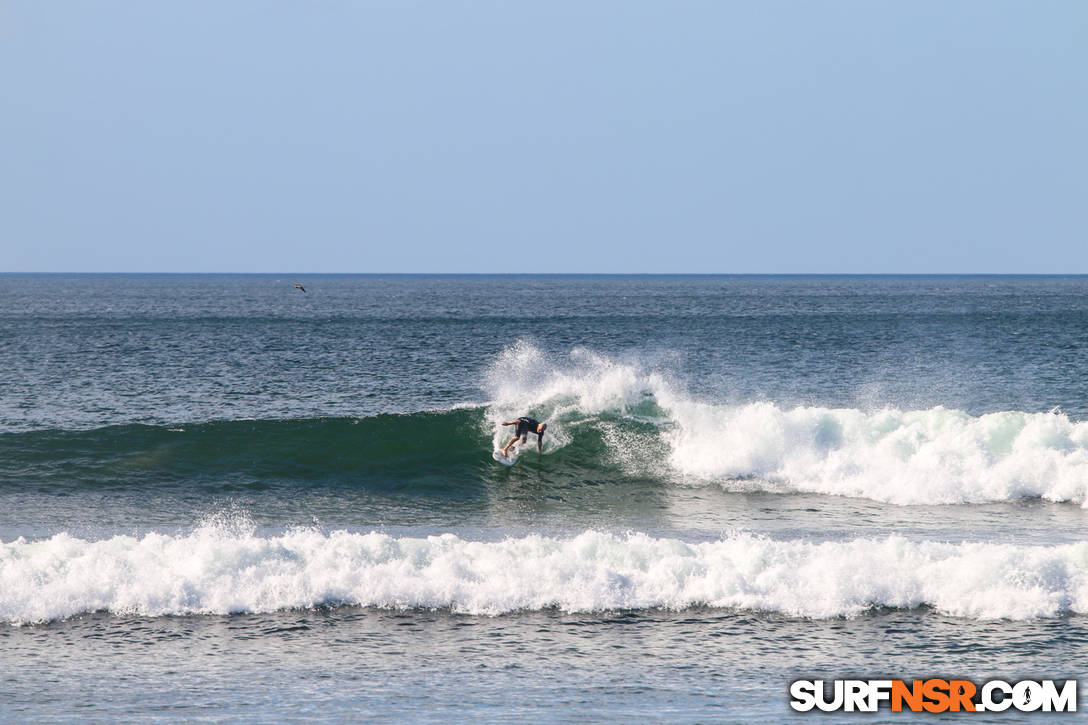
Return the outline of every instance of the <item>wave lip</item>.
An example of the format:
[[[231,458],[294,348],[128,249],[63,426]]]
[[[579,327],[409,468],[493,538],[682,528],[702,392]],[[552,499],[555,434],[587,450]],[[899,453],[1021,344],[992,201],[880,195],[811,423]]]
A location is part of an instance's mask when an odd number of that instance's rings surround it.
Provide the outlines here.
[[[1088,612],[1088,542],[1051,547],[972,543],[913,542],[900,537],[834,542],[776,541],[743,533],[703,544],[637,534],[620,535],[591,531],[566,539],[534,535],[495,542],[468,541],[451,534],[422,538],[302,529],[269,538],[222,525],[208,525],[188,535],[153,534],[86,541],[62,533],[36,543],[21,539],[0,545],[0,620],[13,624],[45,622],[97,611],[146,616],[220,614],[343,605],[404,609],[436,608],[480,616],[554,608],[570,612],[708,607],[775,612],[791,616],[821,618],[859,615],[875,608],[931,607],[951,615],[976,619],[1027,619]]]

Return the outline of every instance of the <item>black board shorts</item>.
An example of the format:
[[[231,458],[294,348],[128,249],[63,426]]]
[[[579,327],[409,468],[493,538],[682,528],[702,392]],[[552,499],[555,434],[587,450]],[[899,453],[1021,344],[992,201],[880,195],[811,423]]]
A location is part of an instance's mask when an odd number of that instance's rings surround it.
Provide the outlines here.
[[[516,436],[521,437],[528,433],[537,433],[536,429],[539,423],[533,419],[519,418],[516,431]]]

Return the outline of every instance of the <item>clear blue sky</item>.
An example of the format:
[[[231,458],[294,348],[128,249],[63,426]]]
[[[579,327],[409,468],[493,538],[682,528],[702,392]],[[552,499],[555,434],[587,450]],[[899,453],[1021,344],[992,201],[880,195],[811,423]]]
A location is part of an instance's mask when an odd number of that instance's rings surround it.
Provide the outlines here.
[[[0,0],[0,271],[359,272],[1088,273],[1088,2],[975,0],[812,2],[656,1],[385,2],[192,0],[183,2]]]

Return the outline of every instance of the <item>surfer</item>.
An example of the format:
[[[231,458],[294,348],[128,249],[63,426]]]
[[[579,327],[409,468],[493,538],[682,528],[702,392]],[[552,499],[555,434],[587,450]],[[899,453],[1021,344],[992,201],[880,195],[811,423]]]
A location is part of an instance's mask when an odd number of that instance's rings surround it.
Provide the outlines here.
[[[501,423],[504,426],[517,425],[515,434],[502,450],[502,456],[507,456],[509,448],[514,445],[514,443],[520,439],[523,443],[526,441],[528,433],[532,432],[537,435],[538,453],[542,453],[542,439],[548,424],[540,422],[533,418],[524,416],[514,420]]]

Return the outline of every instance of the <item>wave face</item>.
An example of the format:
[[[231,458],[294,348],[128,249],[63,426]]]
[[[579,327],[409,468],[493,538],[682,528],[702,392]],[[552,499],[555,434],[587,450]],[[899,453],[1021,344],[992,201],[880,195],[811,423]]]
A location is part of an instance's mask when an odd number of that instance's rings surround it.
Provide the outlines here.
[[[775,612],[791,616],[822,618],[858,615],[874,609],[930,607],[951,615],[977,619],[1027,619],[1088,611],[1088,542],[1052,547],[912,542],[896,537],[815,544],[738,535],[714,542],[692,543],[640,534],[618,535],[588,531],[567,540],[536,535],[495,542],[466,541],[452,534],[422,538],[399,538],[383,534],[297,530],[264,539],[239,526],[212,524],[180,537],[161,534],[88,541],[61,534],[33,543],[20,539],[0,546],[0,620],[15,624],[50,621],[98,611],[141,616],[220,614],[345,605],[403,609],[432,608],[487,615],[554,608],[570,612],[707,607]]]
[[[41,431],[0,435],[0,482],[46,485],[58,481],[88,485],[129,485],[146,483],[211,482],[290,480],[302,481],[359,481],[377,485],[441,476],[474,471],[487,447],[479,428],[479,411],[455,410],[442,412],[351,418],[221,421],[173,426],[123,425],[84,431]]]
[[[666,366],[655,367],[643,360],[615,360],[577,347],[567,356],[549,357],[527,343],[519,343],[503,351],[484,377],[489,404],[444,411],[351,418],[219,421],[171,426],[125,425],[82,431],[40,431],[0,434],[0,483],[22,487],[117,486],[193,483],[208,485],[321,484],[402,491],[425,488],[447,492],[475,489],[498,474],[489,451],[504,444],[513,430],[500,423],[527,413],[550,423],[542,458],[536,457],[534,436],[530,435],[520,470],[531,469],[540,485],[569,485],[571,481],[623,481],[636,477],[664,485],[718,486],[737,491],[799,492],[856,497],[903,505],[982,503],[1037,498],[1088,506],[1088,422],[1075,421],[1062,412],[1005,411],[980,415],[939,407],[926,410],[869,410],[701,400],[675,381]]]

